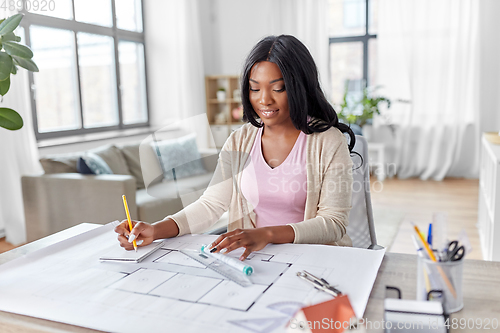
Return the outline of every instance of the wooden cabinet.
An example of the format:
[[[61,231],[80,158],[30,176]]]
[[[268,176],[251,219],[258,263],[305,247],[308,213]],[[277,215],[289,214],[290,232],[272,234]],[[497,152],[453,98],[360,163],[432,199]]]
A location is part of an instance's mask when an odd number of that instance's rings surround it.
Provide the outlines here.
[[[478,224],[483,257],[486,260],[500,261],[500,145],[496,145],[488,141],[483,134],[481,147],[479,199]]]
[[[207,115],[214,141],[217,148],[223,147],[222,146],[232,130],[239,127],[244,124],[241,120],[242,115],[241,110],[241,104],[239,76],[233,75],[217,75],[215,76],[206,76],[205,80]],[[224,96],[218,96],[218,91],[222,88],[225,92]],[[234,110],[240,108],[239,111]]]

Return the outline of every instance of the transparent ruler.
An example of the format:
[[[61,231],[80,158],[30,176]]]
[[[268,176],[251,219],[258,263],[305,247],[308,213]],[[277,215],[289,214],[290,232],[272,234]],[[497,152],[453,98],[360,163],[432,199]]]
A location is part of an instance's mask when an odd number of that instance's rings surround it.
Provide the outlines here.
[[[227,278],[236,283],[244,287],[252,285],[252,283],[248,277],[243,273],[239,271],[225,263],[218,260],[212,257],[210,257],[200,251],[196,250],[191,250],[185,249],[179,251],[207,267],[222,275]]]

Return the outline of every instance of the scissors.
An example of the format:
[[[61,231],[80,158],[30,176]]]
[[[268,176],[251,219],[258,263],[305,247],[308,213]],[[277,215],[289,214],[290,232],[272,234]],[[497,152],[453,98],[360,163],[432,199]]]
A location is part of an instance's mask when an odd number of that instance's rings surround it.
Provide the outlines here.
[[[461,246],[458,245],[458,240],[453,240],[455,241],[450,242],[447,248],[447,251],[445,257],[445,261],[456,261],[460,260],[464,257],[465,253],[465,249],[463,245]]]

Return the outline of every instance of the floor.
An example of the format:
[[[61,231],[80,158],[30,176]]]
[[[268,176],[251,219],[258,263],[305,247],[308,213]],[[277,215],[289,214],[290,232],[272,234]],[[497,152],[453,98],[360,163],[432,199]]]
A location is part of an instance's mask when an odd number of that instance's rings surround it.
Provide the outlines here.
[[[414,232],[410,223],[411,220],[425,233],[427,233],[428,225],[432,220],[434,212],[443,212],[447,214],[449,238],[457,237],[461,230],[465,229],[473,249],[467,256],[467,259],[482,259],[478,230],[476,226],[477,220],[479,180],[475,179],[456,179],[450,178],[440,182],[434,181],[422,181],[418,179],[401,180],[397,179],[387,179],[382,182],[372,182],[371,198],[373,206],[396,210],[404,212],[404,220],[401,225],[390,252],[415,254],[415,249],[410,236]]]
[[[477,219],[479,181],[475,179],[447,179],[441,182],[431,181],[422,181],[418,179],[401,180],[393,178],[384,180],[383,183],[372,181],[372,203],[374,207],[385,208],[403,212],[405,217],[400,227],[390,251],[394,252],[415,254],[415,250],[410,237],[413,231],[409,222],[412,221],[424,231],[427,231],[428,223],[432,221],[433,212],[447,212],[448,219],[449,237],[456,237],[462,229],[465,229],[472,245],[473,251],[467,255],[467,259],[482,259],[478,231],[476,227]],[[0,239],[0,254],[15,247],[4,239]]]
[[[0,253],[2,253],[10,250],[14,248],[15,248],[15,246],[5,241],[5,238],[0,238]]]

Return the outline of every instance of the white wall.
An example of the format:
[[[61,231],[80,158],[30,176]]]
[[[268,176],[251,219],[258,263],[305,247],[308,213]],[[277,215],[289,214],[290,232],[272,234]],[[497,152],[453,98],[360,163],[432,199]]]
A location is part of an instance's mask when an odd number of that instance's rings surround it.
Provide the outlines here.
[[[276,22],[280,18],[272,12],[269,0],[254,0],[250,1],[238,0],[199,0],[200,18],[202,33],[203,52],[205,59],[204,63],[206,75],[223,74],[227,75],[240,74],[245,58],[255,44],[263,37],[277,33]]]
[[[162,126],[166,121],[170,114],[175,114],[175,109],[172,108],[172,102],[178,94],[177,85],[179,79],[172,70],[172,57],[175,52],[169,46],[176,37],[174,13],[170,10],[171,5],[170,1],[150,0],[144,1],[144,25],[146,49],[147,83],[150,118],[150,123],[154,126]]]
[[[198,16],[200,21],[201,38],[203,53],[204,75],[214,75],[220,73],[220,63],[217,59],[220,42],[220,39],[218,35],[214,33],[217,29],[218,23],[217,18],[220,16],[215,5],[216,0],[206,0],[202,1],[198,1],[199,5],[198,8],[199,12]]]
[[[499,35],[500,29],[500,22],[498,19],[498,13],[500,13],[500,1],[496,0],[480,0],[480,41],[480,83],[480,104],[478,107],[481,113],[480,120],[480,131],[500,131],[500,39]]]

